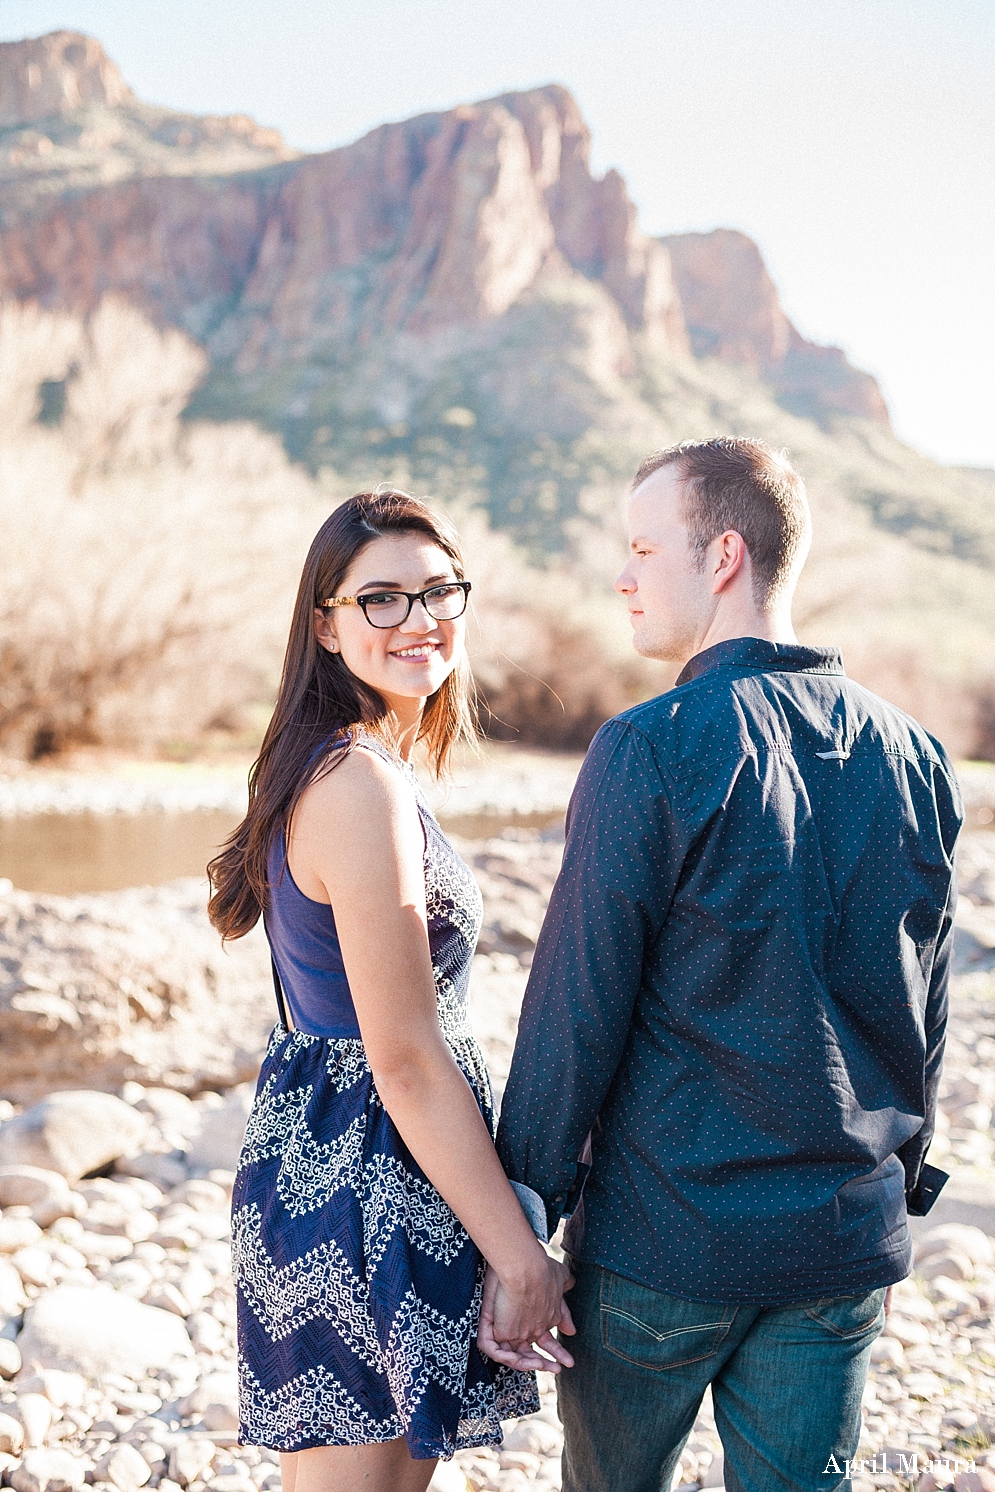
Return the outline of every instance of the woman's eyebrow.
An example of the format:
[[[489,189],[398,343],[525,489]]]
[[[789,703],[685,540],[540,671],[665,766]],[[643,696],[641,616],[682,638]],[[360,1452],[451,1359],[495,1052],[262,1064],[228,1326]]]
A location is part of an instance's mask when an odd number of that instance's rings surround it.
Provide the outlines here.
[[[357,593],[370,589],[378,589],[400,591],[406,594],[403,585],[398,581],[374,580],[362,583],[358,588]],[[452,572],[429,577],[425,583],[425,589],[442,581],[454,579]]]

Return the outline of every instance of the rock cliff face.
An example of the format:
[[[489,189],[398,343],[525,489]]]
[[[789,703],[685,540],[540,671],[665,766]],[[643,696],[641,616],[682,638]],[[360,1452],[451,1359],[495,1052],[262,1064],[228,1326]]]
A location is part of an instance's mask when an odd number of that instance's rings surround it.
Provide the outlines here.
[[[809,348],[785,319],[755,245],[738,234],[687,235],[662,242],[642,233],[623,179],[614,170],[599,180],[589,170],[589,133],[569,92],[555,85],[384,126],[348,147],[294,161],[277,136],[245,119],[194,120],[138,104],[97,42],[81,35],[61,33],[0,48],[0,115],[10,129],[0,175],[11,183],[0,241],[0,295],[89,312],[107,293],[122,293],[205,342],[234,402],[280,369],[287,403],[272,419],[306,417],[331,368],[355,370],[368,354],[363,398],[389,416],[399,364],[439,363],[529,303],[585,303],[582,364],[595,381],[627,376],[645,355],[714,357],[745,365],[818,414],[833,410],[887,420],[874,380],[853,370],[835,349]],[[407,416],[411,391],[395,405]]]
[[[66,115],[86,104],[120,105],[134,101],[134,95],[97,41],[79,33],[58,31],[39,38],[0,45],[0,127],[30,123],[53,116]]]
[[[751,368],[777,389],[786,404],[808,414],[813,402],[821,402],[825,409],[888,423],[887,409],[875,379],[851,366],[840,348],[820,346],[804,340],[783,312],[777,290],[756,244],[741,232],[721,230],[674,235],[661,240],[668,249],[693,354]]]
[[[620,174],[592,175],[589,132],[570,93],[555,84],[382,126],[345,148],[302,157],[246,116],[200,119],[136,101],[95,40],[61,32],[0,51],[0,298],[87,317],[109,296],[131,302],[161,327],[179,327],[207,352],[206,373],[187,412],[196,418],[251,419],[279,434],[291,455],[343,485],[390,477],[488,509],[491,520],[537,553],[563,552],[590,510],[591,492],[617,488],[650,446],[721,428],[739,430],[731,410],[756,395],[826,427],[855,417],[887,427],[887,413],[875,380],[851,367],[840,350],[807,344],[787,319],[755,243],[730,231],[655,239],[643,232]]]
[[[139,102],[96,40],[78,33],[61,31],[34,40],[0,44],[0,224],[42,215],[56,199],[106,184],[147,177],[214,175],[223,178],[298,156],[288,149],[276,130],[262,128],[246,116],[189,116]]]

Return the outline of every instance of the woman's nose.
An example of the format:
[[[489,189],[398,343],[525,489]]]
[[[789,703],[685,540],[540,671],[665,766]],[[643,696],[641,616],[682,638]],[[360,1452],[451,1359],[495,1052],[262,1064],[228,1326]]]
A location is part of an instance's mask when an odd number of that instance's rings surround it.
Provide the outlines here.
[[[416,600],[412,605],[409,615],[400,626],[400,630],[414,632],[424,632],[434,629],[436,625],[435,619],[428,612],[423,600]]]

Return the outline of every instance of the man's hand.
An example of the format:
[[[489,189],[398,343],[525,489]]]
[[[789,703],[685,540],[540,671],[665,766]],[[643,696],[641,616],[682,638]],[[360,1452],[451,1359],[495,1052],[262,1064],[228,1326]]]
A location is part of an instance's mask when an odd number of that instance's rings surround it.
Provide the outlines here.
[[[575,1328],[562,1294],[573,1286],[574,1280],[567,1267],[548,1257],[546,1281],[535,1281],[513,1288],[502,1284],[493,1269],[487,1268],[477,1341],[480,1351],[493,1360],[520,1371],[541,1370],[558,1373],[562,1366],[573,1367],[573,1357],[552,1334],[553,1329],[573,1335]]]

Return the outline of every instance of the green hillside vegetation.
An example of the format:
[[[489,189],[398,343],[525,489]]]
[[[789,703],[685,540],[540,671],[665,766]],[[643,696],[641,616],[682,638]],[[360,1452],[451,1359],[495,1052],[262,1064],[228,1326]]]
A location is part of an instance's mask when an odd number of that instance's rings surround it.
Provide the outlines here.
[[[247,116],[189,116],[135,100],[111,107],[94,102],[65,114],[0,128],[0,222],[9,222],[38,211],[46,202],[65,194],[151,175],[220,176],[255,170],[297,157],[275,130],[263,129]]]
[[[386,479],[433,495],[462,511],[479,508],[492,528],[512,539],[518,560],[577,596],[564,614],[564,629],[592,626],[601,652],[625,662],[625,684],[611,695],[659,687],[660,672],[633,660],[615,626],[594,619],[617,610],[609,582],[622,557],[621,509],[630,476],[646,451],[675,441],[724,434],[755,435],[789,451],[808,481],[817,534],[799,596],[799,621],[808,640],[842,643],[851,672],[912,710],[967,754],[995,754],[989,723],[995,678],[995,472],[942,466],[918,454],[878,423],[837,416],[819,422],[787,411],[757,376],[724,363],[663,356],[637,344],[633,365],[619,373],[598,341],[603,311],[597,290],[557,287],[554,296],[532,297],[480,332],[451,334],[444,353],[404,362],[395,343],[369,347],[248,379],[222,367],[212,370],[192,401],[189,413],[218,420],[247,415],[280,436],[287,449],[331,493]],[[598,711],[588,703],[574,722],[554,705],[542,727],[546,739],[579,745]],[[570,693],[561,669],[555,669],[557,693]]]

